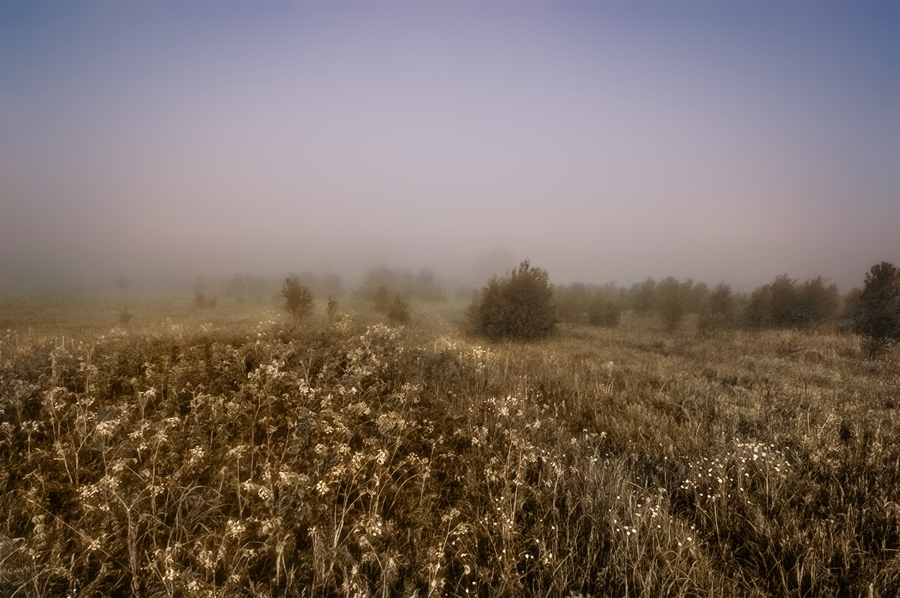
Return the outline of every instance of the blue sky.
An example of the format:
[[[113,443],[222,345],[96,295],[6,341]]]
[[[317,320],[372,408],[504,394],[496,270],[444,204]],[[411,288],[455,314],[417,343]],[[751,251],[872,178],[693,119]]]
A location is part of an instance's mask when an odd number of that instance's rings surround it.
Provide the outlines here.
[[[547,268],[557,282],[629,282],[667,275],[752,288],[785,271],[798,279],[821,274],[849,288],[878,260],[900,261],[900,5],[896,3],[783,1],[687,2],[216,2],[0,1],[0,276],[11,282],[31,271],[90,277],[125,273],[222,274],[251,271],[273,274],[317,268],[359,272],[374,265],[432,269],[465,278],[484,255],[503,254]]]

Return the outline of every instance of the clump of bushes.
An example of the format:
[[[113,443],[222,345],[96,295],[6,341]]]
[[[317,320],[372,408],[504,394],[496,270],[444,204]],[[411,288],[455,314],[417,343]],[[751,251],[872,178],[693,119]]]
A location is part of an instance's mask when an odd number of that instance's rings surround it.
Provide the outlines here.
[[[870,272],[866,274],[864,290],[858,300],[853,318],[853,330],[866,339],[868,352],[873,357],[885,350],[890,343],[900,340],[900,271],[891,263],[883,262],[872,267]]]
[[[657,283],[652,276],[641,283],[636,283],[627,291],[623,290],[622,294],[635,314],[646,317],[654,314],[658,316],[666,329],[672,331],[677,329],[687,314],[704,314],[709,305],[711,290],[703,283],[696,283],[690,278],[682,281],[670,276]]]
[[[657,306],[656,289],[657,283],[651,276],[642,283],[636,283],[631,287],[630,294],[631,304],[634,311],[639,314],[645,315],[655,310]]]
[[[394,325],[407,324],[410,318],[409,307],[408,303],[404,300],[400,293],[395,293],[392,298],[387,286],[380,286],[377,290],[372,300],[373,301],[375,310],[387,316],[389,322]]]
[[[681,283],[673,277],[666,277],[656,288],[656,296],[657,307],[667,330],[675,330],[678,326],[683,317],[686,310],[687,296],[689,288],[685,283]]]
[[[744,311],[744,321],[751,328],[815,328],[834,324],[837,318],[840,304],[840,295],[835,284],[827,285],[822,277],[811,278],[802,284],[783,273],[771,283],[755,289],[751,295]]]
[[[469,314],[475,331],[492,339],[519,339],[528,340],[547,336],[558,322],[547,270],[532,267],[526,259],[514,270],[501,277],[492,278],[487,286],[481,290],[469,308]]]
[[[606,298],[598,293],[592,300],[589,306],[588,313],[588,319],[589,323],[596,326],[613,327],[617,326],[619,322],[621,314],[621,309],[617,303]]]
[[[360,287],[355,290],[353,294],[356,299],[372,301],[377,304],[384,299],[389,301],[392,294],[398,294],[405,298],[428,302],[440,302],[446,299],[445,293],[430,270],[424,268],[416,276],[410,272],[385,268],[377,268],[369,271]]]
[[[572,323],[583,323],[587,320],[591,302],[596,289],[583,283],[575,283],[568,286],[554,285],[552,290],[558,317],[560,321]]]
[[[307,288],[299,283],[297,277],[285,279],[280,295],[284,298],[283,309],[289,313],[293,318],[299,321],[301,320],[312,311],[314,303],[313,295]]]
[[[732,291],[731,287],[724,283],[719,283],[709,294],[705,308],[701,315],[700,324],[704,330],[710,330],[735,326],[738,313],[738,298]]]
[[[588,324],[596,326],[615,327],[619,322],[621,313],[622,293],[612,282],[602,286],[575,283],[568,286],[553,286],[552,290],[558,321],[576,324]]]

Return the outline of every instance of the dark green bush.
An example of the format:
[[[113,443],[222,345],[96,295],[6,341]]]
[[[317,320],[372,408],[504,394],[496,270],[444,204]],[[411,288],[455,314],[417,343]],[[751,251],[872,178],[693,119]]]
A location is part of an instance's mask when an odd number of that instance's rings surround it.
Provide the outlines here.
[[[516,269],[502,277],[495,277],[482,289],[468,309],[475,331],[493,339],[533,339],[547,336],[553,329],[557,321],[556,310],[547,270],[532,267],[526,259]]]

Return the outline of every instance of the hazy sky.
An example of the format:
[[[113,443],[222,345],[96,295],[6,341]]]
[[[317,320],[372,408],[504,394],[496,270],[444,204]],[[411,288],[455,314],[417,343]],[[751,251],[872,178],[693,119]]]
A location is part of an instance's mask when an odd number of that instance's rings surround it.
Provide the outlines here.
[[[11,282],[28,270],[73,275],[160,273],[278,273],[331,267],[359,271],[379,264],[466,275],[487,255],[503,253],[548,269],[554,282],[630,282],[668,275],[753,288],[784,272],[801,279],[821,273],[847,288],[880,260],[900,262],[900,2],[729,1],[725,2],[498,2],[84,1],[0,0],[0,276]]]

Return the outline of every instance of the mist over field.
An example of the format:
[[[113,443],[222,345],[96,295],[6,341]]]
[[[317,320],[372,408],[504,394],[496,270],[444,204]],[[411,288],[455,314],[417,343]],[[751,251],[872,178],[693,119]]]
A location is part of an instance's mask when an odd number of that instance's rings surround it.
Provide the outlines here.
[[[558,283],[614,281],[625,286],[652,276],[688,278],[750,289],[784,272],[801,279],[821,275],[849,290],[875,262],[900,260],[900,13],[897,3],[863,2],[806,3],[746,2],[541,3],[183,2],[140,3],[4,1],[0,3],[0,292],[52,283],[105,284],[121,275],[137,280],[251,273],[275,277],[302,271],[333,272],[352,280],[375,266],[433,271],[443,280],[475,285],[529,257]]]
[[[0,0],[0,596],[244,596],[597,597],[900,596],[900,92],[900,3],[838,0],[441,1],[283,0]]]

